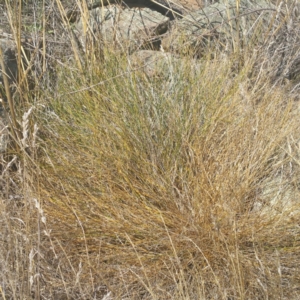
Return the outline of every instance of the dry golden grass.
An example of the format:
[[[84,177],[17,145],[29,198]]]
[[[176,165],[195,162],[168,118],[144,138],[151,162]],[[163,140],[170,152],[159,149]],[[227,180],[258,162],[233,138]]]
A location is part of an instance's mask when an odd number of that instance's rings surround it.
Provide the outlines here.
[[[292,151],[290,156],[284,155],[288,148],[287,138],[297,139],[298,124],[294,106],[279,89],[270,90],[266,87],[260,91],[249,85],[243,72],[232,80],[230,74],[230,59],[206,63],[197,78],[187,70],[175,70],[169,81],[149,80],[137,72],[127,72],[126,60],[116,62],[113,56],[98,69],[94,68],[89,84],[103,80],[103,84],[84,90],[86,83],[76,74],[61,73],[60,95],[49,102],[51,109],[38,116],[42,118],[38,123],[43,123],[43,151],[41,155],[38,193],[46,211],[48,228],[52,230],[50,236],[57,253],[64,249],[59,260],[69,262],[69,269],[82,267],[65,280],[73,285],[76,277],[81,284],[89,282],[91,290],[102,284],[119,300],[123,297],[161,299],[207,299],[214,297],[221,299],[232,297],[239,299],[271,298],[281,294],[295,298],[298,287],[297,263],[299,247],[297,220],[299,212],[299,200],[278,209],[275,214],[268,210],[273,205],[267,194],[267,185],[281,177],[277,198],[283,201],[287,190],[297,193],[297,164]],[[289,164],[293,165],[293,171],[286,170]]]
[[[201,61],[197,73],[187,57],[184,67],[171,64],[169,78],[148,78],[138,69],[132,69],[127,58],[108,49],[101,64],[91,64],[86,71],[62,68],[58,72],[57,93],[39,92],[31,110],[16,109],[22,135],[18,149],[2,156],[2,190],[0,228],[0,295],[5,299],[297,299],[300,292],[299,259],[299,222],[300,212],[299,189],[299,104],[282,87],[273,87],[262,72],[257,80],[249,76],[253,63],[249,54],[240,70],[232,73],[237,67],[233,57],[224,57]],[[13,171],[8,168],[8,164],[15,166]]]

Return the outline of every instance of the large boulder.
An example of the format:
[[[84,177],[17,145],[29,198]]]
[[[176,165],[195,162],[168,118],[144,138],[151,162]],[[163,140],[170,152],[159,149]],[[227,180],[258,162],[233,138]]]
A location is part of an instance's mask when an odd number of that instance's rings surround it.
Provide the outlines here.
[[[180,20],[178,20],[172,30],[172,33],[168,36],[162,42],[164,49],[183,54],[192,53],[200,57],[211,46],[217,46],[223,48],[223,50],[231,49],[235,47],[240,47],[242,44],[255,43],[263,40],[264,36],[268,31],[268,25],[275,21],[276,9],[272,4],[263,0],[249,1],[251,0],[241,0],[237,9],[237,0],[228,0],[219,2],[208,6],[200,10],[190,13]]]
[[[195,7],[196,4],[199,8],[198,0],[180,0],[175,2],[166,0],[154,0],[156,1],[150,0],[97,0],[85,7],[89,10],[92,10],[96,8],[101,8],[106,7],[112,5],[119,5],[126,8],[148,8],[154,11],[158,12],[167,17],[173,20],[178,17],[181,17],[184,11],[180,8],[184,8],[181,2],[186,6]],[[72,23],[76,22],[80,13],[84,9],[80,9],[76,4],[75,7],[66,10],[66,16],[68,20]]]
[[[86,51],[91,38],[98,43],[105,43],[113,46],[117,48],[132,52],[136,50],[150,45],[154,41],[156,37],[166,32],[169,26],[169,18],[157,12],[147,8],[142,10],[138,9],[123,9],[117,6],[111,6],[109,7],[103,7],[94,9],[89,12],[88,18],[81,17],[74,30],[77,38],[84,49]],[[94,38],[98,36],[98,40]]]

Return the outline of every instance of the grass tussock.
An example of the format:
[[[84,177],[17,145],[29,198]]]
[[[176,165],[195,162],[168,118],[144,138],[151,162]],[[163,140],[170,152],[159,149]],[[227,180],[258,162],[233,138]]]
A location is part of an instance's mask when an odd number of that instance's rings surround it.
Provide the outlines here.
[[[267,85],[259,90],[249,84],[243,70],[233,79],[230,75],[232,61],[225,59],[203,63],[198,74],[190,72],[187,60],[185,68],[177,69],[175,64],[168,80],[157,78],[150,80],[138,71],[130,72],[130,64],[123,58],[108,57],[104,65],[94,68],[84,77],[76,72],[63,71],[59,77],[59,96],[50,100],[49,109],[38,112],[39,123],[43,124],[43,141],[41,145],[40,175],[38,191],[47,216],[47,224],[59,264],[66,263],[65,269],[81,268],[66,275],[73,289],[87,281],[95,289],[101,283],[118,298],[184,299],[235,298],[239,299],[276,298],[278,294],[295,297],[299,278],[297,274],[299,245],[297,221],[299,208],[297,181],[298,169],[296,156],[297,138],[298,124],[295,106],[280,89],[270,89]],[[58,285],[63,278],[53,279]],[[81,78],[88,78],[88,83]]]
[[[29,107],[14,108],[21,138],[14,141],[19,145],[1,156],[0,247],[0,294],[3,299],[244,299],[298,299],[300,291],[299,264],[299,221],[300,213],[299,190],[299,110],[297,101],[282,87],[272,85],[262,69],[256,78],[250,51],[237,68],[236,57],[215,55],[213,60],[202,59],[197,62],[188,58],[177,61],[169,61],[168,72],[150,78],[126,56],[103,48],[101,63],[86,64],[86,68],[58,68],[56,92],[38,91]]]

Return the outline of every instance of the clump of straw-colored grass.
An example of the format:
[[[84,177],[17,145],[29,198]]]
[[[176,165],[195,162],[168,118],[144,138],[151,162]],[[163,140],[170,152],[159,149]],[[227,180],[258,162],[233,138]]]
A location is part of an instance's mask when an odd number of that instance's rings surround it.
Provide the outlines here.
[[[0,293],[3,299],[33,298],[38,299],[253,299],[297,299],[299,288],[299,193],[298,189],[299,167],[299,110],[297,104],[285,88],[273,84],[263,70],[257,71],[256,53],[252,56],[251,51],[241,51],[241,63],[237,64],[237,56],[209,55],[192,66],[190,58],[169,62],[168,74],[150,78],[142,72],[144,66],[134,66],[126,56],[105,47],[101,49],[101,64],[89,63],[89,56],[75,56],[75,67],[57,69],[57,86],[55,90],[36,93],[32,103],[28,93],[24,96],[28,103],[20,107],[14,106],[16,127],[20,136],[14,139],[18,147],[2,156],[1,228],[0,247],[4,249],[0,254]],[[63,17],[63,6],[57,1],[58,9]],[[67,32],[72,29],[66,21]]]
[[[189,71],[188,60],[185,68],[177,69],[175,64],[169,79],[164,81],[154,78],[150,80],[138,71],[130,72],[125,59],[109,57],[103,66],[95,67],[87,85],[77,74],[64,72],[61,76],[60,95],[51,101],[44,127],[45,155],[41,166],[42,176],[40,187],[56,248],[62,247],[71,265],[80,265],[83,269],[79,281],[103,285],[118,298],[126,294],[129,298],[180,299],[217,297],[221,299],[228,297],[246,298],[271,297],[279,293],[294,295],[297,289],[296,260],[299,247],[297,226],[295,222],[299,213],[299,203],[294,201],[287,211],[278,210],[276,214],[264,213],[272,205],[266,191],[268,184],[280,176],[282,180],[282,194],[278,195],[279,200],[284,197],[284,188],[298,192],[287,183],[288,178],[296,178],[298,171],[288,172],[286,165],[294,164],[292,156],[285,157],[287,136],[296,139],[297,119],[294,106],[279,89],[257,88],[247,81],[246,69],[233,78],[230,73],[232,63],[227,59],[203,62],[198,75]]]

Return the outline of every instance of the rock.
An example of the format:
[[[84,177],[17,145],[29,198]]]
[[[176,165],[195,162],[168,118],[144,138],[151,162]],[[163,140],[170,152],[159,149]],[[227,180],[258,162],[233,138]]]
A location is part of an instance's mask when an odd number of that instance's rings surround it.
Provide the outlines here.
[[[155,77],[166,79],[179,73],[178,70],[182,71],[185,68],[189,68],[188,72],[190,73],[192,71],[199,74],[200,68],[200,63],[195,60],[192,62],[190,58],[188,64],[185,58],[178,58],[174,57],[171,53],[167,53],[160,51],[142,50],[137,52],[136,52],[130,56],[130,61],[131,65],[134,69],[142,71],[150,78],[157,78]]]
[[[0,112],[0,154],[5,153],[8,147],[9,141],[9,131],[7,126],[5,125],[8,123],[4,116],[3,117],[3,112]]]
[[[16,44],[15,43],[12,35],[4,32],[0,31],[0,45],[3,55],[3,59],[6,71],[6,75],[8,76],[9,85],[14,83],[17,82],[18,71],[17,54]],[[27,57],[26,59],[22,54],[22,63],[25,68],[29,64],[27,63],[30,59],[30,52],[35,49],[31,44],[32,40],[27,38],[21,37],[21,44],[23,51]],[[4,85],[3,78],[3,73],[1,69],[1,64],[0,67],[0,84]]]
[[[6,71],[6,74],[8,78],[9,83],[11,84],[16,81],[16,80],[18,73],[17,61],[16,56],[14,43],[11,40],[3,38],[0,38],[0,45],[3,55],[3,60]],[[4,88],[3,74],[3,70],[1,68],[1,64],[0,67],[0,71],[1,69],[0,76],[0,83],[3,87]]]
[[[11,85],[16,81],[18,73],[17,61],[16,57],[15,48],[14,44],[10,38],[4,37],[4,34],[0,34],[0,45],[2,52],[3,56],[3,60],[5,68],[5,72],[7,76],[9,85]],[[0,63],[0,154],[5,153],[8,147],[9,140],[9,134],[7,126],[8,122],[7,118],[5,116],[2,103],[6,100],[5,88],[4,83],[4,73],[2,69]]]
[[[239,14],[237,13],[236,0],[229,0],[222,2],[213,4],[202,9],[191,13],[182,19],[177,21],[173,29],[171,34],[162,41],[163,47],[167,50],[183,54],[191,53],[202,56],[209,46],[216,46],[221,47],[225,50],[233,48],[239,44],[248,44],[250,41],[255,43],[263,38],[263,34],[267,31],[267,27],[273,20],[274,13],[276,13],[276,8],[271,4],[262,0],[251,2],[248,0],[240,0]]]
[[[258,199],[253,203],[252,212],[262,217],[263,216],[265,220],[284,215],[291,217],[299,212],[299,199],[300,193],[299,189],[295,183],[291,182],[283,176],[279,176],[268,180],[267,179],[261,193]]]
[[[149,77],[167,77],[171,71],[171,66],[179,60],[175,58],[169,53],[165,53],[157,51],[146,50],[143,50],[136,52],[130,57],[130,61],[133,68],[142,71]]]
[[[111,6],[107,8],[96,8],[89,12],[88,26],[86,26],[87,23],[83,17],[80,20],[76,25],[75,34],[84,50],[86,50],[88,44],[87,41],[89,36],[98,37],[96,43],[105,43],[116,46],[120,49],[129,49],[129,52],[145,47],[155,39],[155,37],[164,33],[168,30],[169,24],[169,18],[166,17],[159,13],[147,8],[142,10],[138,9],[124,9],[124,10],[117,6]]]
[[[182,10],[185,15],[186,12],[190,12],[193,11],[198,10],[203,7],[207,6],[210,4],[211,0],[209,2],[206,0],[205,1],[199,0],[178,0],[174,2],[180,6],[181,8],[181,5],[183,9]]]

